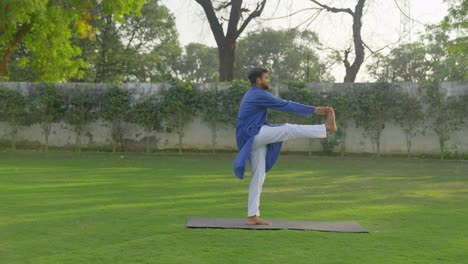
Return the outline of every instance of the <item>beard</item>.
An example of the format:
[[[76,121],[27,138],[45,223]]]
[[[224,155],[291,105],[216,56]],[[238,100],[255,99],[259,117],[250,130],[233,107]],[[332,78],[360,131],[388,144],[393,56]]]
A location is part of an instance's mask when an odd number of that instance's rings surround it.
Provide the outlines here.
[[[270,88],[268,84],[262,84],[262,87],[260,87],[264,90],[269,90]]]

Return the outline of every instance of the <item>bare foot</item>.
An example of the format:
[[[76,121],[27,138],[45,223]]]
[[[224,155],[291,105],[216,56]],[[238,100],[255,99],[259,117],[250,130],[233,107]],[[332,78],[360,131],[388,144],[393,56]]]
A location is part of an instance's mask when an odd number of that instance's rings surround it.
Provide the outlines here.
[[[249,225],[271,225],[271,223],[258,217],[259,216],[251,216],[253,217],[248,217],[246,223],[244,224]]]
[[[327,119],[325,124],[326,126],[327,131],[331,132],[335,132],[337,131],[337,127],[336,125],[334,109],[331,107],[330,107],[327,115]]]

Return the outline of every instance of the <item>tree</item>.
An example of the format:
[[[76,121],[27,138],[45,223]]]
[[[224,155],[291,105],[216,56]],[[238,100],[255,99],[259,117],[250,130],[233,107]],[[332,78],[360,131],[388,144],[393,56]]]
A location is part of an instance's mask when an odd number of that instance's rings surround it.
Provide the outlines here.
[[[389,55],[376,55],[373,63],[367,67],[371,76],[380,81],[391,82],[399,81],[412,82],[430,82],[453,81],[460,81],[464,79],[468,68],[468,53],[465,53],[457,51],[449,52],[449,48],[452,42],[447,31],[443,30],[440,26],[426,26],[426,32],[422,34],[419,40],[415,42],[401,45],[392,50]]]
[[[145,139],[146,137],[146,152],[149,152],[151,147],[151,133],[162,130],[162,123],[165,117],[162,108],[161,98],[156,95],[149,95],[149,96],[142,94],[138,101],[135,104],[132,110],[133,121],[144,128],[146,134]],[[157,144],[159,140],[157,136],[156,136],[154,141],[157,148]]]
[[[216,89],[201,91],[199,95],[200,97],[200,112],[201,116],[208,124],[211,130],[212,140],[212,152],[216,153],[217,135],[217,130],[220,124],[222,125],[226,125],[230,123],[231,115],[229,109],[230,104],[234,98],[229,96],[226,90],[218,90],[218,86],[214,88]]]
[[[447,97],[447,92],[440,87],[439,87],[438,83],[427,83],[423,88],[423,100],[426,106],[425,113],[426,113],[429,127],[437,134],[439,140],[440,152],[440,159],[443,160],[446,153],[446,144],[449,139],[451,134],[461,129],[465,123],[465,117],[467,113],[466,100],[462,97]]]
[[[76,134],[76,148],[78,152],[81,152],[81,138],[87,126],[98,118],[98,111],[99,103],[101,96],[97,95],[97,91],[94,91],[89,88],[74,88],[69,90],[67,94],[68,98],[68,104],[67,109],[65,113],[64,120],[69,124],[73,126],[73,129]]]
[[[346,74],[344,78],[344,82],[354,82],[361,66],[364,60],[364,43],[361,36],[362,21],[363,11],[366,0],[358,0],[356,5],[354,11],[349,8],[341,8],[331,7],[327,5],[322,4],[315,0],[309,0],[322,8],[324,10],[334,13],[345,13],[351,15],[353,19],[353,23],[352,27],[353,31],[353,39],[354,53],[355,57],[352,65],[349,61],[349,56],[351,52],[351,48],[344,51],[344,56],[342,59],[340,54],[337,54],[340,59],[342,60],[346,70]]]
[[[322,104],[326,106],[331,106],[335,109],[336,121],[338,129],[334,136],[337,144],[340,144],[340,151],[341,157],[345,155],[346,138],[346,134],[347,128],[351,126],[354,116],[356,106],[356,102],[358,95],[354,90],[346,89],[335,87],[336,88],[328,92],[327,92]]]
[[[374,63],[369,64],[367,68],[370,76],[379,81],[384,82],[396,82],[400,81],[409,82],[422,82],[427,81],[428,75],[430,68],[426,60],[426,48],[422,42],[415,42],[413,43],[403,44],[392,50],[389,55],[376,54],[374,58]]]
[[[14,89],[6,89],[0,86],[0,121],[8,123],[11,129],[10,131],[11,139],[11,148],[14,152],[16,149],[16,139],[17,133],[21,126],[26,125],[28,120],[27,103],[27,98],[18,90]]]
[[[459,81],[464,80],[468,71],[468,53],[456,50],[449,52],[450,48],[453,43],[450,39],[449,32],[448,32],[439,26],[435,25],[431,25],[426,28],[426,34],[423,36],[422,40],[425,44],[427,48],[427,62],[430,66],[431,69],[429,73],[428,82],[454,81]]]
[[[251,12],[247,6],[243,6],[243,0],[225,0],[219,1],[217,6],[215,7],[212,0],[195,0],[203,9],[209,23],[218,47],[219,65],[219,75],[220,81],[230,81],[234,79],[235,52],[236,48],[236,42],[238,38],[253,19],[260,16],[266,4],[266,0],[259,0],[256,5],[255,9]],[[229,18],[228,20],[223,17],[223,13],[226,12],[228,7],[230,7]],[[228,21],[226,34],[221,21],[226,20]],[[242,17],[246,17],[242,22],[239,26]],[[216,12],[218,12],[220,17],[218,19]]]
[[[119,19],[112,15],[105,12],[103,3],[94,6],[92,12],[96,14],[90,23],[97,31],[95,37],[84,39],[75,37],[74,41],[82,50],[83,57],[90,67],[85,72],[84,81],[93,82],[133,81],[152,82],[163,80],[170,74],[169,69],[171,62],[176,60],[180,53],[177,31],[175,25],[175,18],[166,7],[159,4],[160,0],[147,0],[138,12],[132,12]]]
[[[130,91],[123,88],[119,84],[115,83],[106,89],[103,95],[101,110],[101,115],[110,125],[111,131],[112,145],[112,149],[115,153],[118,144],[120,144],[120,150],[123,151],[124,147],[124,136],[126,132],[126,127],[124,123],[130,120],[131,108],[131,102],[132,96]]]
[[[175,61],[173,65],[173,69],[180,78],[185,79],[189,79],[196,83],[209,82],[214,82],[219,79],[217,49],[198,43],[189,43],[185,48],[185,54],[182,55],[180,59]]]
[[[425,119],[422,102],[418,97],[407,94],[409,93],[400,92],[396,99],[394,119],[395,122],[400,125],[405,135],[407,150],[407,154],[408,158],[410,158],[412,147],[412,139],[417,135],[421,133],[420,127],[424,124]]]
[[[193,120],[199,109],[197,92],[193,88],[193,84],[187,81],[173,80],[170,83],[174,86],[162,92],[162,110],[164,113],[166,118],[166,122],[170,130],[174,130],[178,137],[178,152],[182,154],[183,138],[185,135],[185,128],[186,124]]]
[[[449,14],[445,17],[441,24],[443,30],[451,30],[457,33],[457,37],[449,44],[447,48],[450,54],[451,53],[468,55],[468,37],[467,33],[468,27],[467,19],[468,13],[468,0],[457,0],[455,1],[451,1],[452,3],[448,11]],[[468,80],[468,67],[465,70],[465,80]]]
[[[3,13],[0,17],[0,77],[8,78],[8,64],[11,60],[12,55],[16,52],[21,43],[30,55],[20,58],[16,63],[22,67],[31,67],[37,76],[37,81],[61,81],[70,78],[80,78],[83,74],[82,68],[86,65],[79,57],[81,50],[76,46],[71,44],[72,35],[78,35],[83,38],[92,37],[96,31],[88,24],[93,15],[89,12],[90,8],[98,4],[104,5],[103,11],[107,14],[122,20],[123,15],[139,9],[145,0],[126,0],[106,1],[90,0],[80,1],[72,0],[58,1],[54,0],[46,1],[12,0],[5,0],[0,2],[0,9]]]
[[[237,118],[240,105],[242,99],[244,95],[248,90],[250,86],[250,83],[244,80],[233,80],[229,88],[222,91],[222,99],[225,110],[227,115],[226,124],[227,124],[234,128],[236,127]]]
[[[295,81],[316,81],[320,82],[333,80],[328,72],[324,63],[320,62],[320,59],[314,48],[321,45],[315,32],[306,31],[300,32],[295,29],[282,30],[264,29],[262,31],[251,33],[238,41],[238,50],[236,54],[236,76],[242,77],[246,77],[253,66],[262,65],[268,68],[272,76],[282,82]]]
[[[356,105],[357,107],[354,112],[354,119],[358,127],[362,127],[365,131],[365,135],[369,137],[376,148],[377,157],[380,157],[380,141],[382,132],[384,129],[387,122],[391,121],[394,115],[395,107],[395,99],[397,96],[395,88],[389,83],[376,83],[368,87],[359,89],[356,93]]]
[[[49,138],[51,132],[52,124],[60,121],[63,117],[66,109],[66,105],[64,103],[64,95],[63,91],[51,84],[41,84],[36,87],[36,89],[29,92],[32,98],[31,113],[33,117],[33,122],[37,123],[41,126],[45,141],[44,142],[44,150],[48,152]]]

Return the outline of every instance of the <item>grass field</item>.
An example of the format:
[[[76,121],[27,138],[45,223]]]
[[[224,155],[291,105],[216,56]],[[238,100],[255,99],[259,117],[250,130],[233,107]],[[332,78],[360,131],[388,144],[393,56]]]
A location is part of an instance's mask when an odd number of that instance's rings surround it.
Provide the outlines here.
[[[186,229],[184,225],[189,217],[245,217],[249,174],[244,182],[236,179],[231,172],[233,154],[133,154],[86,153],[81,156],[66,152],[52,152],[47,155],[36,152],[0,153],[0,263],[441,263],[468,263],[468,161],[412,160],[393,158],[336,158],[330,157],[282,156],[274,169],[267,176],[262,197],[262,217],[269,219],[327,221],[356,221],[371,233],[359,234],[283,230],[274,231],[223,230],[219,229]]]

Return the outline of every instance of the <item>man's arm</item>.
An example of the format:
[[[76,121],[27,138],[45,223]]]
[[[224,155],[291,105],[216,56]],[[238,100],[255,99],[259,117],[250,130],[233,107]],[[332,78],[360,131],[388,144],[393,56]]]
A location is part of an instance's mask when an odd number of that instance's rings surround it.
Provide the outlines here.
[[[253,100],[257,105],[279,111],[288,112],[300,115],[308,116],[312,116],[314,113],[318,115],[326,115],[328,112],[328,107],[316,107],[302,104],[292,101],[285,100],[274,96],[267,92],[261,91]]]

